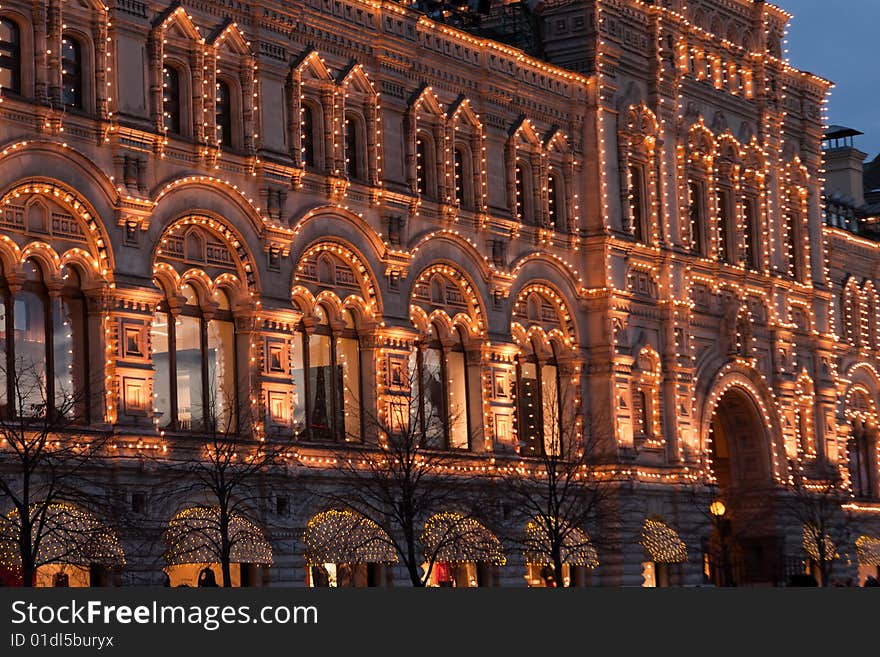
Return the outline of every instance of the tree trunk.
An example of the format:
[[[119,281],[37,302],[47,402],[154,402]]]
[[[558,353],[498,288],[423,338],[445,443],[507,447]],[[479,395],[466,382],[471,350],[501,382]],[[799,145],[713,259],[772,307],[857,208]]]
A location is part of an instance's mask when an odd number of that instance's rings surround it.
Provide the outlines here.
[[[230,562],[231,552],[231,547],[229,543],[229,515],[227,510],[221,505],[220,516],[221,550],[221,555],[222,587],[232,587],[231,576],[231,566]]]

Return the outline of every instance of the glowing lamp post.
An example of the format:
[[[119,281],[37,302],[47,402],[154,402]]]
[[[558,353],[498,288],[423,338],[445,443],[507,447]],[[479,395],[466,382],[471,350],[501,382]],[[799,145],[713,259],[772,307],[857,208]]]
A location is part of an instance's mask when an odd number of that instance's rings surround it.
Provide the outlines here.
[[[730,570],[730,566],[728,556],[727,538],[729,534],[729,522],[725,517],[727,509],[722,500],[717,499],[710,504],[709,509],[719,536],[721,581],[720,585],[726,587],[733,585]]]

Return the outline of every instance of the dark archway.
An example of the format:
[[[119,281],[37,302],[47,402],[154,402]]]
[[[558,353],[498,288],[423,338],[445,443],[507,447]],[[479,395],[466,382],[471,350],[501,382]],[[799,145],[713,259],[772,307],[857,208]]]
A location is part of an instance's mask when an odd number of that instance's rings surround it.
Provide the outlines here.
[[[716,518],[709,549],[710,558],[715,560],[715,579],[728,585],[773,585],[784,581],[784,546],[777,532],[773,471],[770,443],[767,432],[771,430],[759,406],[745,389],[732,387],[723,394],[716,407],[711,422],[712,469],[717,482],[719,498],[723,501],[726,512],[722,518]]]

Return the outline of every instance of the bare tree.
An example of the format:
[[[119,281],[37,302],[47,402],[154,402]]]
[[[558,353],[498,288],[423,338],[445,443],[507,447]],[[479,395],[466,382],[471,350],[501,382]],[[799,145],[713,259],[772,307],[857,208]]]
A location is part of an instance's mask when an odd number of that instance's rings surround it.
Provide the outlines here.
[[[334,445],[335,463],[332,467],[338,478],[332,490],[320,494],[330,505],[362,515],[382,530],[383,538],[398,556],[414,587],[426,587],[435,565],[446,551],[469,540],[475,498],[462,492],[468,490],[466,483],[474,478],[470,469],[461,466],[467,461],[463,452],[450,449],[450,432],[464,420],[463,409],[451,408],[431,385],[439,385],[439,372],[422,372],[422,382],[416,367],[398,373],[398,385],[379,412],[363,411],[363,429],[367,441],[361,442],[361,435],[346,436],[346,443]],[[434,515],[451,509],[459,511],[441,529],[422,540],[425,523]]]
[[[840,557],[837,551],[839,547],[849,543],[850,532],[840,505],[848,499],[838,476],[819,479],[809,479],[796,462],[790,461],[791,476],[788,493],[782,500],[782,511],[801,526],[803,534],[803,548],[819,570],[822,587],[830,585],[835,563]]]
[[[598,562],[594,545],[604,527],[610,492],[609,483],[594,473],[591,462],[596,454],[595,442],[583,434],[573,404],[563,393],[545,394],[537,423],[520,422],[520,445],[533,443],[534,453],[514,459],[498,460],[496,471],[503,494],[526,531],[511,533],[508,539],[523,550],[528,561],[550,565],[554,582],[561,586],[563,582],[563,565],[573,562],[594,567]]]
[[[8,402],[0,411],[0,508],[9,511],[0,517],[0,552],[13,552],[16,566],[20,567],[23,586],[33,586],[38,567],[51,563],[69,563],[90,558],[96,561],[113,555],[102,555],[110,536],[103,525],[94,521],[84,512],[99,505],[100,501],[95,482],[88,479],[95,473],[91,466],[98,460],[106,457],[107,433],[90,430],[86,424],[88,396],[85,390],[66,390],[59,384],[51,395],[45,380],[45,369],[19,358],[12,372],[3,371],[1,379]]]
[[[254,514],[263,500],[266,483],[291,455],[292,441],[284,438],[259,438],[250,428],[250,405],[238,403],[235,392],[211,391],[209,408],[205,414],[202,430],[185,437],[177,436],[166,457],[156,458],[156,463],[166,476],[160,499],[173,500],[197,498],[205,500],[206,504],[188,513],[177,514],[166,532],[166,539],[199,560],[220,564],[223,587],[232,586],[231,567],[236,551],[252,548],[268,549],[261,533],[253,529],[261,524]]]

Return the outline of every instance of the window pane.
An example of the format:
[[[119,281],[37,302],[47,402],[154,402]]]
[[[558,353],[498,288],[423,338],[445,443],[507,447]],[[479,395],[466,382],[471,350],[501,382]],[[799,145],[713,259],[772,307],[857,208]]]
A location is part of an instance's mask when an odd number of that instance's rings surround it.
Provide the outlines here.
[[[550,175],[548,178],[548,206],[549,218],[552,224],[558,229],[564,228],[559,223],[560,217],[559,210],[560,212],[558,197],[558,181],[556,175]]]
[[[170,388],[168,315],[162,311],[154,314],[151,332],[151,340],[153,352],[153,363],[155,371],[153,385],[154,400],[153,405],[159,417],[159,426],[163,428],[168,426],[172,419],[171,413]]]
[[[9,19],[0,19],[0,87],[20,94],[20,79],[21,67],[19,31],[18,26]]]
[[[22,292],[16,295],[14,306],[14,335],[15,347],[16,395],[21,399],[15,403],[21,405],[15,410],[25,415],[31,415],[40,413],[46,401],[45,395],[46,377],[45,313],[43,299],[37,294],[30,292]]]
[[[337,343],[339,366],[341,373],[341,390],[344,403],[344,431],[346,440],[361,440],[360,407],[360,360],[358,340],[353,338],[341,338]]]
[[[544,450],[546,454],[555,455],[560,453],[561,445],[561,436],[560,432],[561,426],[561,412],[558,395],[557,367],[553,365],[543,365],[542,370],[542,401]]]
[[[305,374],[303,356],[303,333],[297,332],[294,338],[291,357],[292,361],[291,369],[292,371],[293,393],[293,412],[294,430],[297,435],[303,434],[305,427],[306,408],[305,387]]]
[[[430,446],[438,448],[442,446],[445,432],[444,426],[445,424],[443,400],[443,386],[441,380],[441,363],[442,353],[440,349],[429,348],[424,351],[422,372],[425,433],[424,439]]]
[[[301,131],[302,153],[303,165],[315,166],[314,129],[314,118],[313,109],[307,105],[302,107],[301,118]]]
[[[470,208],[467,200],[467,196],[464,177],[464,152],[460,147],[454,150],[454,174],[455,196],[458,203],[462,208]]]
[[[360,179],[362,175],[360,164],[361,151],[361,143],[357,121],[352,115],[346,115],[345,124],[345,157],[346,173],[349,178],[354,179]]]
[[[212,405],[210,413],[212,420],[216,420],[217,431],[221,433],[235,432],[236,428],[235,408],[236,404],[235,365],[235,335],[233,322],[217,320],[213,320],[208,323],[208,333],[206,358],[208,365],[209,398]]]
[[[420,195],[428,195],[428,160],[425,140],[419,136],[416,141],[416,160],[417,189]]]
[[[232,146],[232,122],[231,99],[230,86],[224,82],[217,82],[216,111],[216,119],[217,141],[218,145],[227,147]]]
[[[469,445],[468,429],[465,355],[461,352],[453,351],[448,354],[447,365],[448,369],[449,419],[449,447],[456,449],[467,449]]]
[[[53,316],[54,381],[55,409],[69,416],[83,416],[85,396],[87,390],[85,378],[85,316],[83,298],[74,296],[67,296],[56,299],[54,303]]]
[[[538,428],[539,410],[537,405],[539,401],[537,386],[537,372],[536,365],[530,362],[526,362],[521,365],[521,372],[519,384],[519,415],[520,425],[518,429],[520,441],[525,445],[529,453],[538,453],[539,426]]]
[[[176,329],[176,346],[178,421],[181,430],[194,430],[203,428],[202,373],[202,360],[200,334],[200,318],[182,315],[177,318]]]
[[[65,105],[81,109],[83,105],[82,55],[80,43],[66,34],[62,39],[62,100]]]
[[[311,399],[309,406],[312,437],[317,439],[328,440],[332,438],[332,428],[331,424],[332,408],[330,345],[331,336],[315,334],[309,338],[309,378]]]
[[[169,133],[179,134],[181,130],[180,101],[180,82],[179,73],[177,69],[173,67],[166,67],[164,70],[163,83],[163,105],[164,127]]]

